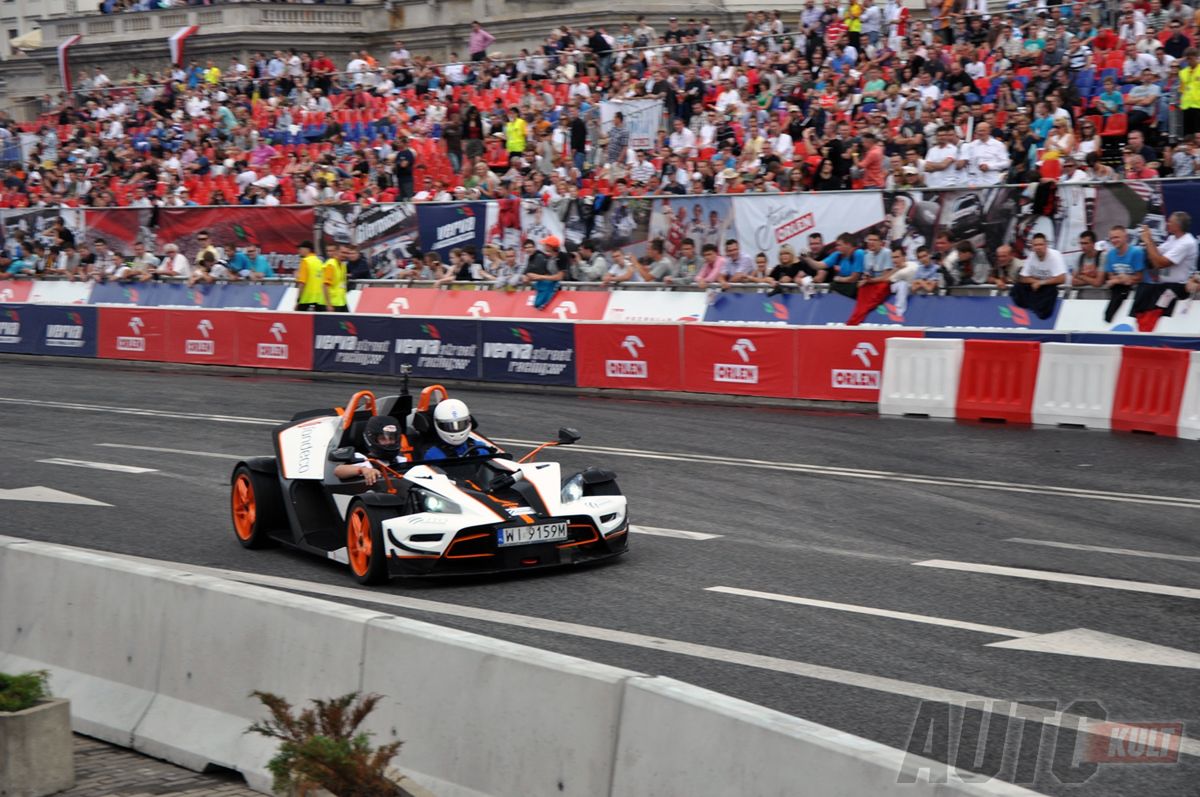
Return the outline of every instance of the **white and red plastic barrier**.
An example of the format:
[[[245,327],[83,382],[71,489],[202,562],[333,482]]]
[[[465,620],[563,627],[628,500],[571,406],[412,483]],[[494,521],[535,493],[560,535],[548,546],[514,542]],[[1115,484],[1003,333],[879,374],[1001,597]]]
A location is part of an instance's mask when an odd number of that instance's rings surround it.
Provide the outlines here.
[[[1181,349],[1097,344],[985,340],[894,338],[888,340],[879,405],[881,414],[939,417],[967,420],[1078,426],[1200,439],[1200,352]]]

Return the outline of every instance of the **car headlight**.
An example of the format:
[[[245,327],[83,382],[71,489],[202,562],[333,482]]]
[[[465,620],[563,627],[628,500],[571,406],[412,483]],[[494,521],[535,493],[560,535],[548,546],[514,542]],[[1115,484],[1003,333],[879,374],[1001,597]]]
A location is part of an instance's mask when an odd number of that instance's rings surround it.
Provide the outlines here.
[[[421,511],[442,514],[461,514],[462,510],[458,504],[444,497],[429,491],[419,489],[415,491],[417,503]]]
[[[584,493],[584,483],[582,474],[578,474],[574,476],[563,485],[561,493],[561,501],[564,503],[570,503],[578,500],[582,498]]]

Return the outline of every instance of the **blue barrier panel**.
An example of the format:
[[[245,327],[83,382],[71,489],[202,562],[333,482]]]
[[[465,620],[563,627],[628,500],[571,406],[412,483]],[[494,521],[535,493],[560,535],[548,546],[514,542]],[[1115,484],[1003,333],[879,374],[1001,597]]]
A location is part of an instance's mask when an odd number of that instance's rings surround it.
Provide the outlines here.
[[[977,327],[1052,330],[1061,303],[1057,304],[1054,312],[1048,319],[1040,319],[1030,311],[1015,307],[1008,297],[941,296],[937,297],[917,297],[910,303],[905,321],[906,325],[930,327]]]
[[[243,284],[216,285],[211,297],[216,305],[205,305],[231,309],[243,309],[276,310],[286,291],[286,286],[278,284],[265,285]]]
[[[802,297],[784,294],[769,297],[765,291],[761,293],[729,293],[723,292],[711,294],[711,300],[707,307],[704,318],[704,322],[781,323],[788,323],[798,325],[808,323],[803,315],[809,312]],[[796,314],[793,318],[793,307]]]
[[[926,329],[925,338],[945,338],[958,339],[1047,342],[1071,342],[1069,333],[1049,331],[1032,331],[1028,332],[1014,331],[995,331],[952,329]]]
[[[574,385],[576,377],[576,363],[574,325],[565,323],[482,321],[481,326],[482,361],[481,378],[487,381],[515,382],[531,384]]]
[[[388,375],[394,373],[393,341],[394,319],[354,316],[342,314],[319,314],[314,317],[313,354],[313,370]]]
[[[39,307],[26,304],[0,304],[0,353],[32,353],[36,337],[41,333],[35,317]]]
[[[831,292],[815,296],[808,304],[813,307],[807,323],[814,325],[844,324],[853,312],[856,301],[837,293]],[[912,322],[898,312],[894,304],[894,299],[890,299],[876,308],[864,319],[863,323],[875,325],[914,326]],[[907,316],[911,317],[911,302]],[[915,297],[921,299],[932,297]]]
[[[393,320],[391,329],[394,340],[394,366],[398,371],[402,364],[412,365],[412,375],[420,377],[479,379],[481,370],[479,321],[470,320],[424,320],[400,317]]]
[[[1069,332],[1068,336],[1071,343],[1081,343],[1140,346],[1147,347],[1163,347],[1200,350],[1200,337],[1194,336],[1168,336],[1140,334]]]
[[[89,300],[89,304],[112,304],[143,305],[150,304],[147,300],[149,289],[157,286],[153,283],[142,285],[111,283],[96,284],[93,286]]]
[[[36,354],[63,356],[95,357],[98,337],[98,315],[95,307],[81,305],[77,306],[39,306],[34,314],[36,335],[32,352]]]

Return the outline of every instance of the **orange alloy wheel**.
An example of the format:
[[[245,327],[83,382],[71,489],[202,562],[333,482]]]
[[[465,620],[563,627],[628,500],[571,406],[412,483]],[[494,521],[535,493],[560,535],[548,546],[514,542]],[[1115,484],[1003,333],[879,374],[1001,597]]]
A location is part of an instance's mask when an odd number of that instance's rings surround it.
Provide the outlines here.
[[[371,564],[372,548],[372,542],[371,521],[365,509],[360,506],[354,508],[350,515],[347,526],[347,547],[349,561],[352,569],[357,576],[362,577],[366,575]]]
[[[231,493],[232,509],[235,531],[239,538],[244,541],[249,541],[252,537],[257,514],[256,500],[253,487],[248,473],[240,473],[235,480]]]

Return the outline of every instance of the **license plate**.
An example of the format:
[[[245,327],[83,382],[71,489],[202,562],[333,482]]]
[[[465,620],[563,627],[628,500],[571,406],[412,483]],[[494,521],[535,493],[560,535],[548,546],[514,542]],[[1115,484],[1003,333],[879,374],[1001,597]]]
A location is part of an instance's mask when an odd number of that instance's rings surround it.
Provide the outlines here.
[[[568,525],[567,521],[555,522],[505,528],[498,529],[498,546],[502,547],[561,541],[568,539]]]

